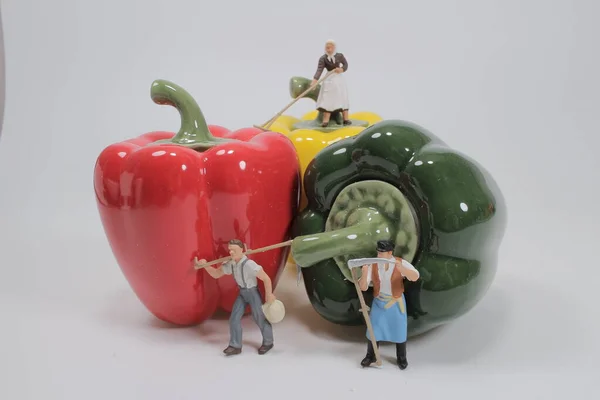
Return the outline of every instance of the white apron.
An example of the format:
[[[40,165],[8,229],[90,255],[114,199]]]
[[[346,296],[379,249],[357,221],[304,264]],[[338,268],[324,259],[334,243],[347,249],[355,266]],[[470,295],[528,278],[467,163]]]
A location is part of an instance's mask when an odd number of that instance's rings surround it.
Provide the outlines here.
[[[349,109],[349,104],[347,88],[343,73],[334,73],[322,82],[316,106],[317,109],[322,109],[328,112],[332,112],[338,110],[345,110]]]

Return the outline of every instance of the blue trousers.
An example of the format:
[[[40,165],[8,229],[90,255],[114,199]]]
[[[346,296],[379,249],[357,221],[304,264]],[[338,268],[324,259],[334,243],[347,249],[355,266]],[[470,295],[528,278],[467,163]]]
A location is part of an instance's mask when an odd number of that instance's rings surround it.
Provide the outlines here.
[[[250,305],[252,317],[259,328],[263,338],[263,345],[269,345],[273,344],[273,336],[272,325],[267,321],[262,309],[262,300],[257,287],[247,289],[241,287],[239,294],[233,306],[229,321],[230,327],[230,341],[229,345],[236,348],[242,348],[242,328],[241,321],[247,305]]]

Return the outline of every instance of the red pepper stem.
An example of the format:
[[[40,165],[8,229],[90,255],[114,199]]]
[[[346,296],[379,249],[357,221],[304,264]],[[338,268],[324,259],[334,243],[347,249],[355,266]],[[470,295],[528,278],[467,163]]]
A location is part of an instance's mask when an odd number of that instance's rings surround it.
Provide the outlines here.
[[[197,150],[206,150],[219,144],[232,141],[227,139],[215,137],[210,132],[204,116],[200,108],[192,96],[185,90],[179,86],[171,82],[164,80],[156,80],[152,83],[151,90],[151,98],[156,104],[173,106],[179,111],[181,118],[181,127],[177,134],[171,139],[159,142],[171,143],[193,148]]]

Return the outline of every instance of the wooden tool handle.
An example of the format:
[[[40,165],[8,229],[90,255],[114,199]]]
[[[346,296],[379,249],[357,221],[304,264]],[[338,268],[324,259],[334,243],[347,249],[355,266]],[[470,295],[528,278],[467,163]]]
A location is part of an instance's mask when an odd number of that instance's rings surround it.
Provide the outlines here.
[[[288,241],[279,243],[252,250],[249,250],[244,253],[245,255],[249,255],[263,252],[287,246],[291,246],[293,239]],[[198,263],[197,259],[195,259],[194,266],[196,270],[204,268],[209,266],[226,262],[231,260],[231,256],[226,256],[228,257],[223,257],[207,263],[203,264]]]
[[[382,364],[380,355],[373,329],[370,318],[368,312],[369,308],[366,304],[355,273],[356,267],[351,270],[353,280],[358,294],[361,307],[361,311],[364,317],[370,337],[376,359],[376,365],[381,366]]]
[[[298,96],[279,112],[269,120],[260,126],[254,126],[264,130],[268,130],[270,126],[274,123],[276,119],[280,116],[286,111],[294,104],[302,98],[312,90],[319,84],[326,79],[336,71],[334,70],[330,71],[313,85],[312,85],[306,90]]]

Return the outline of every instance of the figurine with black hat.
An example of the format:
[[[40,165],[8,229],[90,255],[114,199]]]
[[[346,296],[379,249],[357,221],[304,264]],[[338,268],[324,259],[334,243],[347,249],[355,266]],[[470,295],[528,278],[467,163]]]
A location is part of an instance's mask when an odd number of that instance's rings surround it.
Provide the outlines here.
[[[369,315],[372,329],[368,329],[366,335],[369,340],[367,353],[361,364],[364,368],[377,361],[376,352],[373,343],[378,347],[381,342],[391,342],[396,344],[397,362],[400,369],[405,369],[408,365],[406,354],[407,324],[406,302],[404,296],[404,279],[411,281],[417,281],[420,275],[414,266],[406,260],[393,256],[395,245],[391,240],[379,240],[377,244],[377,259],[372,259],[371,264],[368,259],[362,260],[358,259],[349,261],[350,268],[361,266],[362,274],[358,282],[360,290],[366,291],[372,281],[373,289],[373,300]]]

